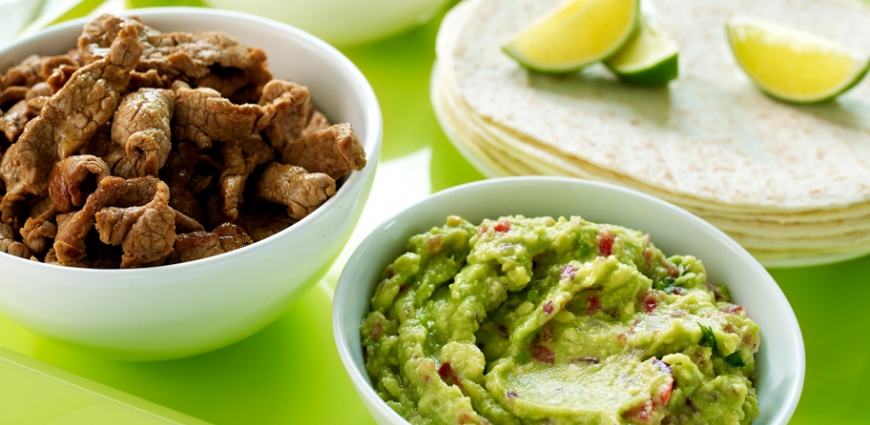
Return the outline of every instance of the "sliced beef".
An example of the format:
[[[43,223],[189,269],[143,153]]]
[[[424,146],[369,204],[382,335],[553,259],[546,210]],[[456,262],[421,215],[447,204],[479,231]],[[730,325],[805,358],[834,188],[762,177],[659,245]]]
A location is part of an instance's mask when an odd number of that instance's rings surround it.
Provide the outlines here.
[[[0,252],[2,252],[23,258],[29,258],[33,255],[28,247],[20,242],[14,240],[14,229],[10,224],[4,223],[0,223]]]
[[[101,159],[93,155],[75,155],[66,158],[58,163],[52,172],[49,185],[49,196],[57,210],[64,213],[72,212],[77,207],[83,206],[88,197],[95,191],[100,181],[111,174],[108,165]]]
[[[158,170],[164,166],[171,149],[170,123],[175,109],[175,93],[170,90],[144,88],[124,96],[114,114],[111,133],[113,142],[123,147],[126,155],[120,162],[128,163],[120,166],[124,173],[118,175],[125,178],[142,177],[147,175],[157,176]],[[128,171],[133,171],[133,175],[129,175]]]
[[[201,149],[209,148],[213,141],[226,142],[246,139],[261,131],[271,123],[276,115],[283,116],[292,104],[292,95],[287,93],[261,105],[248,104],[238,105],[223,97],[218,91],[208,88],[199,88],[193,89],[185,83],[177,81],[173,85],[177,98],[176,111],[172,132],[177,139],[193,141]]]
[[[43,81],[42,72],[43,62],[47,57],[36,55],[31,55],[23,60],[21,63],[8,69],[4,75],[0,78],[3,88],[14,86],[19,86],[30,87],[42,81]]]
[[[263,141],[261,137],[255,134],[242,142],[231,141],[223,144],[221,149],[224,159],[224,168],[220,176],[221,211],[224,217],[230,221],[238,219],[238,208],[244,201],[243,194],[248,177],[253,173],[256,167],[273,160],[275,155],[273,149]]]
[[[49,245],[48,239],[52,239],[56,236],[57,228],[56,224],[52,221],[57,216],[58,211],[50,198],[44,198],[32,207],[28,218],[20,231],[24,243],[33,253],[38,254],[44,253]]]
[[[309,173],[302,167],[286,165],[274,161],[265,167],[263,171],[256,181],[256,195],[261,199],[282,204],[288,206],[288,214],[291,218],[300,220],[312,212],[334,194],[336,189],[335,182],[331,177],[322,173]]]
[[[0,119],[0,128],[7,140],[14,143],[23,131],[27,123],[33,118],[32,109],[28,107],[28,101],[23,99],[16,103],[4,113]]]
[[[171,87],[171,81],[168,77],[160,75],[156,70],[151,69],[144,72],[135,71],[131,73],[131,78],[126,90],[126,92],[133,92],[142,88],[154,88],[167,89]]]
[[[4,221],[11,203],[20,202],[27,193],[44,196],[48,189],[48,178],[52,168],[57,161],[78,152],[91,136],[112,117],[121,92],[128,85],[130,73],[137,61],[142,49],[134,26],[127,26],[121,32],[104,57],[78,70],[64,87],[46,102],[39,115],[28,123],[18,141],[8,151],[0,164],[0,174],[7,187],[7,193],[0,204]]]
[[[296,141],[285,145],[282,154],[282,161],[287,164],[300,166],[311,172],[327,174],[334,179],[338,179],[353,170],[361,170],[366,164],[365,152],[350,124],[345,123],[332,126],[324,130],[316,132]]]
[[[205,231],[204,226],[198,221],[176,210],[173,210],[175,215],[175,223],[176,229],[185,232],[190,232]]]
[[[46,78],[46,82],[52,93],[56,93],[71,79],[73,75],[80,67],[72,65],[61,65],[53,70],[51,74]]]
[[[19,86],[12,86],[5,89],[0,94],[0,108],[6,109],[8,105],[12,105],[20,101],[25,99],[30,89],[29,87]]]
[[[53,246],[58,262],[63,265],[77,265],[87,256],[87,247],[84,241],[94,224],[94,216],[106,204],[116,200],[119,196],[119,192],[123,190],[127,184],[126,180],[115,177],[107,177],[102,180],[93,194],[88,197],[82,209],[70,214],[57,216],[58,229]]]
[[[272,80],[264,88],[260,104],[268,104],[278,98],[289,96],[290,104],[285,113],[276,116],[274,122],[263,130],[274,148],[279,151],[283,150],[284,146],[300,138],[314,111],[314,108],[310,101],[310,96],[308,88],[289,81],[279,80]]]
[[[101,241],[109,245],[121,245],[123,249],[121,268],[139,267],[157,261],[165,260],[171,251],[175,240],[175,212],[169,205],[169,191],[168,186],[158,180],[154,188],[153,198],[146,204],[138,206],[106,207],[95,214],[96,227]],[[128,183],[132,182],[138,179],[130,179]]]
[[[140,39],[144,47],[144,52],[136,70],[143,72],[152,69],[171,79],[182,77],[192,81],[204,78],[215,69],[231,69],[238,70],[245,74],[249,91],[258,97],[263,87],[272,77],[266,66],[266,54],[260,49],[241,46],[236,39],[223,32],[171,33],[162,33],[137,21],[109,15],[103,15],[87,23],[77,45],[85,62],[93,61],[99,55],[100,49],[108,47],[116,37],[123,25],[132,23],[138,26]]]
[[[224,223],[216,228],[213,232],[195,232],[179,234],[175,242],[175,247],[168,261],[169,264],[187,262],[205,258],[235,250],[251,244],[255,242],[240,227],[230,223]]]
[[[172,151],[166,164],[161,173],[170,190],[170,206],[176,210],[202,223],[207,223],[199,201],[195,195],[206,189],[210,182],[211,176],[204,177],[207,181],[203,185],[203,178],[197,175],[197,167],[199,163],[199,156],[191,143],[183,142],[176,145]],[[195,181],[200,185],[205,187],[195,187]]]
[[[115,177],[108,177],[102,180],[96,190],[87,200],[83,208],[64,220],[59,220],[59,227],[54,245],[57,257],[62,264],[81,262],[87,256],[87,246],[85,240],[95,222],[100,239],[104,243],[111,245],[122,245],[123,251],[120,267],[125,268],[136,267],[165,259],[171,250],[175,237],[175,212],[168,205],[169,193],[168,186],[151,176],[126,180]]]
[[[298,221],[288,216],[286,211],[286,207],[282,205],[269,202],[259,201],[248,202],[242,210],[239,217],[234,223],[242,227],[251,238],[256,242],[263,240],[287,228]]]

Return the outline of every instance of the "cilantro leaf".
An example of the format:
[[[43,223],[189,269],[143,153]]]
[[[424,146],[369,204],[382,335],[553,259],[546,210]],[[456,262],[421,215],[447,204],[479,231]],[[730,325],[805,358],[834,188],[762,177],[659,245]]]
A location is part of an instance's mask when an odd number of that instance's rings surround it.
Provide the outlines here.
[[[724,361],[731,366],[738,368],[741,368],[747,365],[742,358],[740,350],[739,350],[725,357],[724,356]]]
[[[700,327],[702,334],[702,342],[706,342],[708,346],[712,348],[714,353],[719,353],[718,345],[717,341],[711,327],[706,327],[698,322],[699,329]]]

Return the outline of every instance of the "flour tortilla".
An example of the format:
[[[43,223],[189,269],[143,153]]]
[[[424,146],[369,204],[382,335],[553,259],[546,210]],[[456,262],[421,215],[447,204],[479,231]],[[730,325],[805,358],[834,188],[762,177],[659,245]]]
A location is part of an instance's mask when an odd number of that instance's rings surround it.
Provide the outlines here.
[[[681,42],[681,77],[668,88],[646,89],[619,84],[602,69],[593,67],[577,75],[554,77],[528,73],[499,51],[500,41],[559,2],[555,0],[467,0],[455,8],[443,22],[438,41],[438,63],[433,73],[432,97],[437,116],[459,147],[498,175],[566,175],[621,184],[676,203],[719,226],[760,258],[790,258],[870,251],[870,90],[863,84],[836,103],[809,107],[786,106],[761,95],[746,79],[730,56],[722,27],[728,14],[737,11],[808,29],[846,45],[870,44],[870,26],[860,25],[870,20],[870,7],[850,0],[770,0],[759,6],[743,0],[688,3],[677,0],[654,0],[655,17]]]
[[[439,53],[455,78],[457,91],[477,116],[572,158],[635,179],[660,190],[693,199],[754,210],[796,211],[842,207],[870,201],[870,89],[864,83],[835,103],[806,107],[789,106],[768,98],[753,87],[733,59],[724,36],[724,21],[732,14],[745,14],[802,28],[861,51],[870,44],[870,7],[853,0],[710,0],[695,2],[680,0],[654,0],[657,21],[672,34],[681,47],[681,77],[667,88],[642,89],[617,82],[602,66],[594,66],[581,73],[565,76],[547,76],[527,72],[498,48],[537,17],[559,4],[561,0],[470,0],[461,5],[472,24],[445,28],[455,32],[455,44]]]

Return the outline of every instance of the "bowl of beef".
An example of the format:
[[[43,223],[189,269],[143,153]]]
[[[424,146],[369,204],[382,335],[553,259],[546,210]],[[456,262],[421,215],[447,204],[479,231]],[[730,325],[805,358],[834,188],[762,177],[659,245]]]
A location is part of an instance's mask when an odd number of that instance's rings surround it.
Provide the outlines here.
[[[0,133],[0,312],[23,327],[44,336],[112,358],[150,360],[184,357],[216,349],[244,338],[275,320],[325,274],[351,235],[370,191],[382,140],[381,115],[375,95],[360,71],[332,46],[296,28],[243,13],[194,8],[136,9],[123,16],[104,15],[57,25],[0,50]]]

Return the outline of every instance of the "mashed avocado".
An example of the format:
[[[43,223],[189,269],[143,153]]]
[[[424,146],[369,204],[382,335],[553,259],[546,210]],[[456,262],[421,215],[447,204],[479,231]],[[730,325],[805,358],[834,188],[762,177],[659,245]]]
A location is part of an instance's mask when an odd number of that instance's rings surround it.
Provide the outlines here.
[[[665,257],[643,233],[618,226],[588,222],[577,216],[569,219],[510,217],[485,221],[477,227],[453,215],[444,226],[410,238],[406,252],[386,268],[372,298],[372,308],[361,327],[366,367],[381,398],[413,424],[747,424],[759,416],[754,381],[755,357],[760,342],[758,325],[747,318],[743,308],[730,303],[727,288],[709,284],[701,261],[691,256]]]

